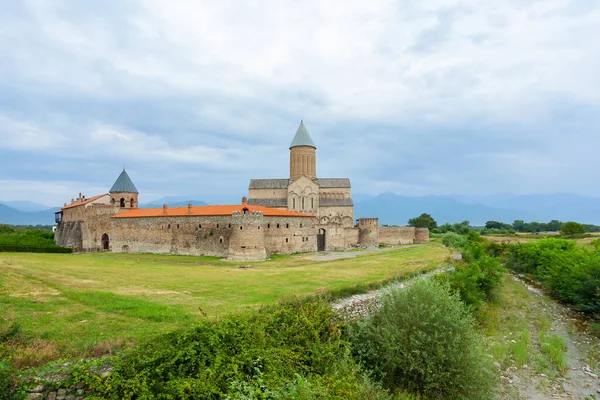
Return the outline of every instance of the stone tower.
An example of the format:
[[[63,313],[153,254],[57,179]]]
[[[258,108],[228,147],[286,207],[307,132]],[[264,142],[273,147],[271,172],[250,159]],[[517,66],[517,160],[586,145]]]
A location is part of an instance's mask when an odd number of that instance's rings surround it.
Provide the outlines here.
[[[123,170],[109,191],[111,200],[110,201],[112,205],[116,207],[129,209],[130,208],[138,208],[138,197],[139,193],[124,168]]]
[[[304,175],[310,178],[316,178],[316,147],[302,121],[301,121],[294,138],[290,146],[290,179],[295,179],[300,176]]]

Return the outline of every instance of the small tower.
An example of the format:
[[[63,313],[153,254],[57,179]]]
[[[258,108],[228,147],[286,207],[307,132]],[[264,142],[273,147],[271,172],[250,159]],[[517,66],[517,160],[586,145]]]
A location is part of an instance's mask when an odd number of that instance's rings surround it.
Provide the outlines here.
[[[300,176],[304,175],[310,178],[316,178],[316,147],[302,121],[301,121],[294,138],[290,146],[290,179],[294,179]]]
[[[123,170],[109,191],[111,199],[111,204],[116,207],[123,208],[138,208],[138,197],[139,193],[124,168]]]

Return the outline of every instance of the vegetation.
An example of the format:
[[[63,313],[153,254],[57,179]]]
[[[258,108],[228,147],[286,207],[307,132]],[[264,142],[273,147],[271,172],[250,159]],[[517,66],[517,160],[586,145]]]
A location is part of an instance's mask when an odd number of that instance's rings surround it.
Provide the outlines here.
[[[0,225],[0,252],[27,252],[50,253],[70,253],[72,249],[67,249],[56,246],[54,242],[54,234],[51,230],[47,230],[39,228],[25,227],[15,227],[8,225]]]
[[[571,236],[584,234],[585,232],[585,226],[576,222],[567,222],[561,226],[560,231],[562,235]]]
[[[515,220],[512,225],[513,229],[517,232],[531,233],[544,232],[551,232],[562,231],[562,227],[566,224],[557,220],[553,220],[549,222],[545,223],[535,222],[531,222],[527,223],[522,220]],[[600,226],[593,225],[589,224],[584,224],[583,227],[584,231],[579,233],[590,232],[600,232]],[[571,222],[567,223],[571,225]]]
[[[429,228],[427,229],[432,230],[437,227],[437,223],[430,214],[424,213],[419,216],[408,220],[408,226],[419,228]]]
[[[506,264],[512,270],[530,275],[552,291],[557,297],[566,303],[575,306],[578,310],[590,313],[596,313],[600,311],[600,253],[578,245],[573,241],[562,239],[549,238],[538,241],[511,245]]]
[[[255,312],[233,315],[214,321],[204,321],[193,328],[164,335],[128,351],[120,358],[109,379],[96,388],[107,398],[121,399],[154,397],[159,394],[165,398],[195,397],[200,398],[291,398],[297,392],[325,398],[388,398],[387,393],[370,382],[349,356],[347,343],[342,338],[342,323],[334,322],[334,316],[328,301],[318,298],[285,302],[279,305],[265,307]]]
[[[375,377],[390,389],[401,389],[421,394],[426,398],[475,399],[487,399],[491,397],[494,379],[490,360],[486,355],[481,336],[476,333],[474,319],[456,294],[452,293],[449,288],[428,280],[417,280],[406,289],[393,291],[384,299],[382,308],[373,318],[352,325],[349,330],[354,354],[365,368],[373,371]]]
[[[7,349],[11,356],[10,364],[19,368],[42,365],[58,358],[99,356],[113,353],[141,339],[180,328],[206,318],[212,319],[274,303],[282,297],[320,293],[332,293],[338,296],[365,291],[391,279],[437,268],[449,252],[436,244],[422,246],[403,248],[367,255],[356,254],[356,258],[333,261],[314,261],[306,254],[274,257],[268,261],[253,263],[252,268],[241,269],[237,263],[221,261],[215,257],[202,257],[144,254],[115,254],[111,253],[57,254],[0,253],[0,309],[7,324],[20,324],[20,333]]]
[[[459,235],[453,232],[446,233],[442,239],[445,246],[457,248],[461,253],[462,259],[456,262],[454,270],[436,278],[448,283],[451,288],[459,293],[464,303],[476,309],[480,307],[484,301],[493,300],[497,291],[500,286],[503,270],[497,257],[496,245],[485,242],[478,233],[470,231],[467,235]]]

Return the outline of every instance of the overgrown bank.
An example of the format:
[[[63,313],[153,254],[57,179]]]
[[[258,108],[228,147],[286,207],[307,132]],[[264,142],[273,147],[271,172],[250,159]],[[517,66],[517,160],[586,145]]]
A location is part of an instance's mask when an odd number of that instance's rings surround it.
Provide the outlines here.
[[[191,328],[160,336],[137,346],[112,359],[112,372],[105,378],[95,370],[96,364],[78,366],[70,382],[81,381],[100,399],[149,398],[313,399],[389,399],[436,398],[442,393],[448,398],[463,399],[486,399],[493,389],[490,359],[485,356],[481,336],[477,333],[474,320],[468,309],[449,288],[432,281],[420,280],[405,290],[394,293],[384,300],[384,308],[373,318],[350,327],[332,311],[329,299],[320,297],[288,301],[251,312],[228,316],[215,321],[205,321]],[[45,386],[47,392],[57,388],[50,383]],[[378,355],[371,352],[386,350]]]

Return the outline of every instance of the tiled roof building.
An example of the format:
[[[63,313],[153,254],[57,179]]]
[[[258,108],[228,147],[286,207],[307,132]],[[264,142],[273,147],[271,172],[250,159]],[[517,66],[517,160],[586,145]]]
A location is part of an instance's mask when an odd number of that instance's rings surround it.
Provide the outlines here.
[[[302,121],[290,146],[290,164],[289,179],[251,179],[249,186],[249,199],[243,198],[241,204],[179,207],[139,208],[138,202],[139,192],[124,168],[108,193],[87,198],[81,194],[56,213],[57,228],[55,238],[58,245],[71,247],[78,251],[98,251],[160,253],[221,256],[233,260],[261,260],[272,254],[306,252],[335,249],[345,249],[362,245],[409,243],[428,240],[427,232],[413,228],[379,227],[377,218],[361,219],[354,225],[354,206],[351,196],[351,186],[348,178],[316,178],[316,146]]]

